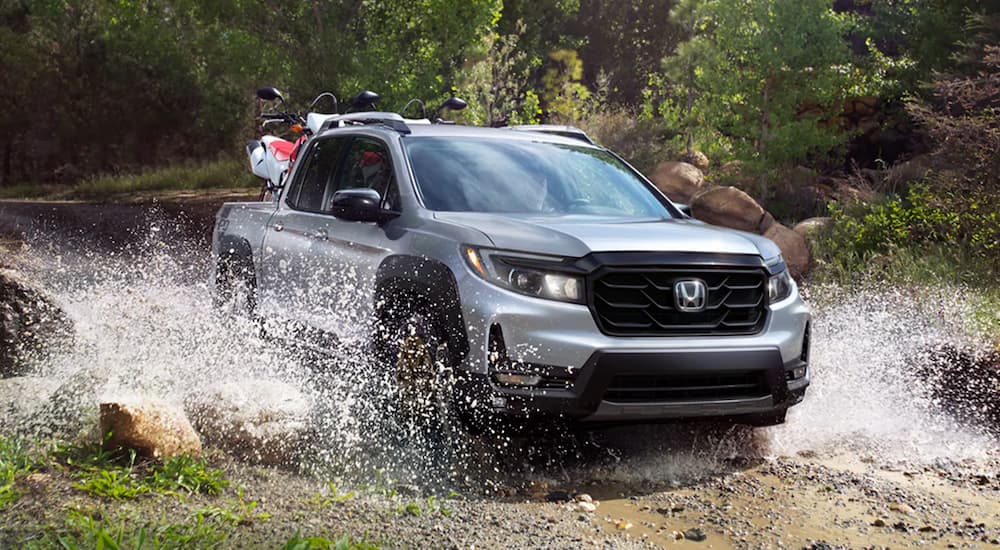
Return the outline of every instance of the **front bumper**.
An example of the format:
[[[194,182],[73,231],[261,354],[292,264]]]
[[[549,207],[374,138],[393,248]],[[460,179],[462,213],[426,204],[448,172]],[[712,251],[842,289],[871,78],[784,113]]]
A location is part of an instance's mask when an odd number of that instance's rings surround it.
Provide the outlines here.
[[[698,350],[658,352],[621,350],[604,350],[596,352],[576,374],[570,387],[564,389],[499,387],[486,375],[471,376],[468,383],[481,387],[489,387],[491,394],[488,401],[493,411],[520,416],[532,416],[540,413],[589,422],[634,421],[708,417],[731,418],[780,413],[802,400],[809,382],[808,374],[791,380],[791,372],[808,365],[800,358],[784,364],[777,350],[764,348],[726,351]],[[759,379],[759,384],[742,395],[712,396],[713,388],[701,386],[706,393],[696,397],[680,395],[666,399],[641,400],[641,396],[648,388],[637,388],[639,397],[616,398],[624,392],[614,390],[622,384],[616,380],[652,381],[663,375],[670,380],[683,380],[686,376],[696,380],[722,380],[733,373]]]
[[[808,365],[808,343],[805,336],[811,315],[795,289],[787,299],[769,306],[768,320],[761,333],[750,335],[710,336],[616,337],[601,333],[588,307],[522,296],[491,285],[468,272],[458,277],[470,349],[463,363],[465,389],[475,403],[486,404],[494,411],[517,415],[553,414],[583,421],[631,421],[707,417],[739,417],[778,414],[802,400],[810,376],[792,377],[787,373]],[[734,373],[759,377],[762,386],[744,395],[702,393],[694,397],[679,395],[668,398],[616,400],[608,394],[617,377],[645,377],[726,376]],[[568,372],[573,384],[567,388],[528,388],[498,384],[490,369],[491,330],[502,334],[502,351],[510,361]]]

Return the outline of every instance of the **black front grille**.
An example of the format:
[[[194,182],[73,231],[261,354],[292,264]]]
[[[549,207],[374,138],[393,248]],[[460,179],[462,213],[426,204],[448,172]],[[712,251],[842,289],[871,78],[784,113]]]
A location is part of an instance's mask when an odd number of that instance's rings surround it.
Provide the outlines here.
[[[604,333],[615,336],[647,336],[738,334],[753,334],[761,331],[766,320],[766,277],[762,269],[750,268],[682,268],[637,269],[612,270],[597,274],[591,281],[591,303],[599,326]],[[683,312],[676,308],[673,286],[676,281],[686,279],[701,279],[708,288],[705,310],[698,312]]]
[[[770,394],[762,372],[758,372],[738,373],[673,374],[665,375],[619,375],[614,378],[605,393],[604,399],[609,402],[630,403],[656,403],[702,401],[762,397]]]

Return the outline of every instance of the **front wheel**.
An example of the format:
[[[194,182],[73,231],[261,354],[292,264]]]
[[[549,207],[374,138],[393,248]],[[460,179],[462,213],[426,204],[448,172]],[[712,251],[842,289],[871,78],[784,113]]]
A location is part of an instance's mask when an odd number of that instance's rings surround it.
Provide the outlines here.
[[[454,410],[454,369],[449,353],[446,335],[439,322],[427,313],[415,313],[406,318],[390,330],[385,357],[389,362],[395,408],[404,423],[417,429],[439,431],[448,425]]]

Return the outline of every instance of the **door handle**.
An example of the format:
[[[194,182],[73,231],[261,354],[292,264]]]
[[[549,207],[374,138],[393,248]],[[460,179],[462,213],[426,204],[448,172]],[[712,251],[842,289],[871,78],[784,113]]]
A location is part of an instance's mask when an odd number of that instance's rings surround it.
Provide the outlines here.
[[[279,232],[283,230],[284,228],[283,224],[279,223],[275,223],[272,227],[273,227],[274,231]]]
[[[319,229],[314,232],[313,235],[314,238],[320,240],[324,240],[324,241],[328,239],[328,235],[327,231],[323,229]]]

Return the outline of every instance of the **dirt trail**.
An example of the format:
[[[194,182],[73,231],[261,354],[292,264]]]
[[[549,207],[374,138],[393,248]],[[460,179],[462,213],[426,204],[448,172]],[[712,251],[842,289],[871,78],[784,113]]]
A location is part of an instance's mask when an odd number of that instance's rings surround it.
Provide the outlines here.
[[[671,425],[619,429],[594,435],[583,447],[551,451],[553,441],[544,437],[469,451],[459,459],[461,499],[446,501],[453,514],[399,514],[399,501],[372,494],[317,508],[311,498],[328,490],[326,473],[304,475],[241,465],[222,457],[219,462],[271,519],[237,528],[233,545],[268,545],[297,531],[364,533],[389,545],[409,547],[542,547],[575,548],[598,545],[679,548],[839,548],[924,547],[989,548],[1000,543],[1000,446],[994,438],[957,433],[963,429],[915,404],[893,367],[911,348],[888,340],[908,337],[895,318],[868,325],[887,313],[874,309],[855,319],[838,319],[842,312],[834,307],[817,333],[814,388],[785,426],[755,432]],[[20,242],[111,252],[146,246],[152,230],[167,247],[155,253],[190,268],[191,279],[201,281],[213,217],[218,204],[233,195],[192,195],[141,203],[108,205],[0,201],[0,245],[15,253]],[[159,365],[199,363],[221,349],[239,351],[216,342],[234,334],[206,334],[200,320],[203,288],[145,273],[138,303],[131,288],[107,285],[119,295],[72,288],[71,300],[88,306],[76,313],[89,323],[89,308],[98,319],[84,334],[126,340],[147,329]],[[157,501],[109,504],[82,498],[56,473],[45,479],[0,522],[0,547],[25,537],[23,521],[54,521],[64,506],[115,507],[140,513]],[[354,428],[364,441],[370,428],[332,422],[323,453],[344,454],[337,437]],[[550,502],[584,492],[598,502],[595,512],[576,502]],[[118,361],[121,356],[91,348],[91,361]],[[406,480],[418,500],[427,497],[419,477]],[[121,313],[129,318],[115,326],[107,312]],[[176,269],[158,255],[157,269]],[[131,349],[110,349],[132,361]],[[101,260],[81,259],[92,270]],[[869,374],[879,368],[889,371],[881,378]],[[183,507],[205,505],[194,499]],[[174,376],[186,370],[163,370]]]

